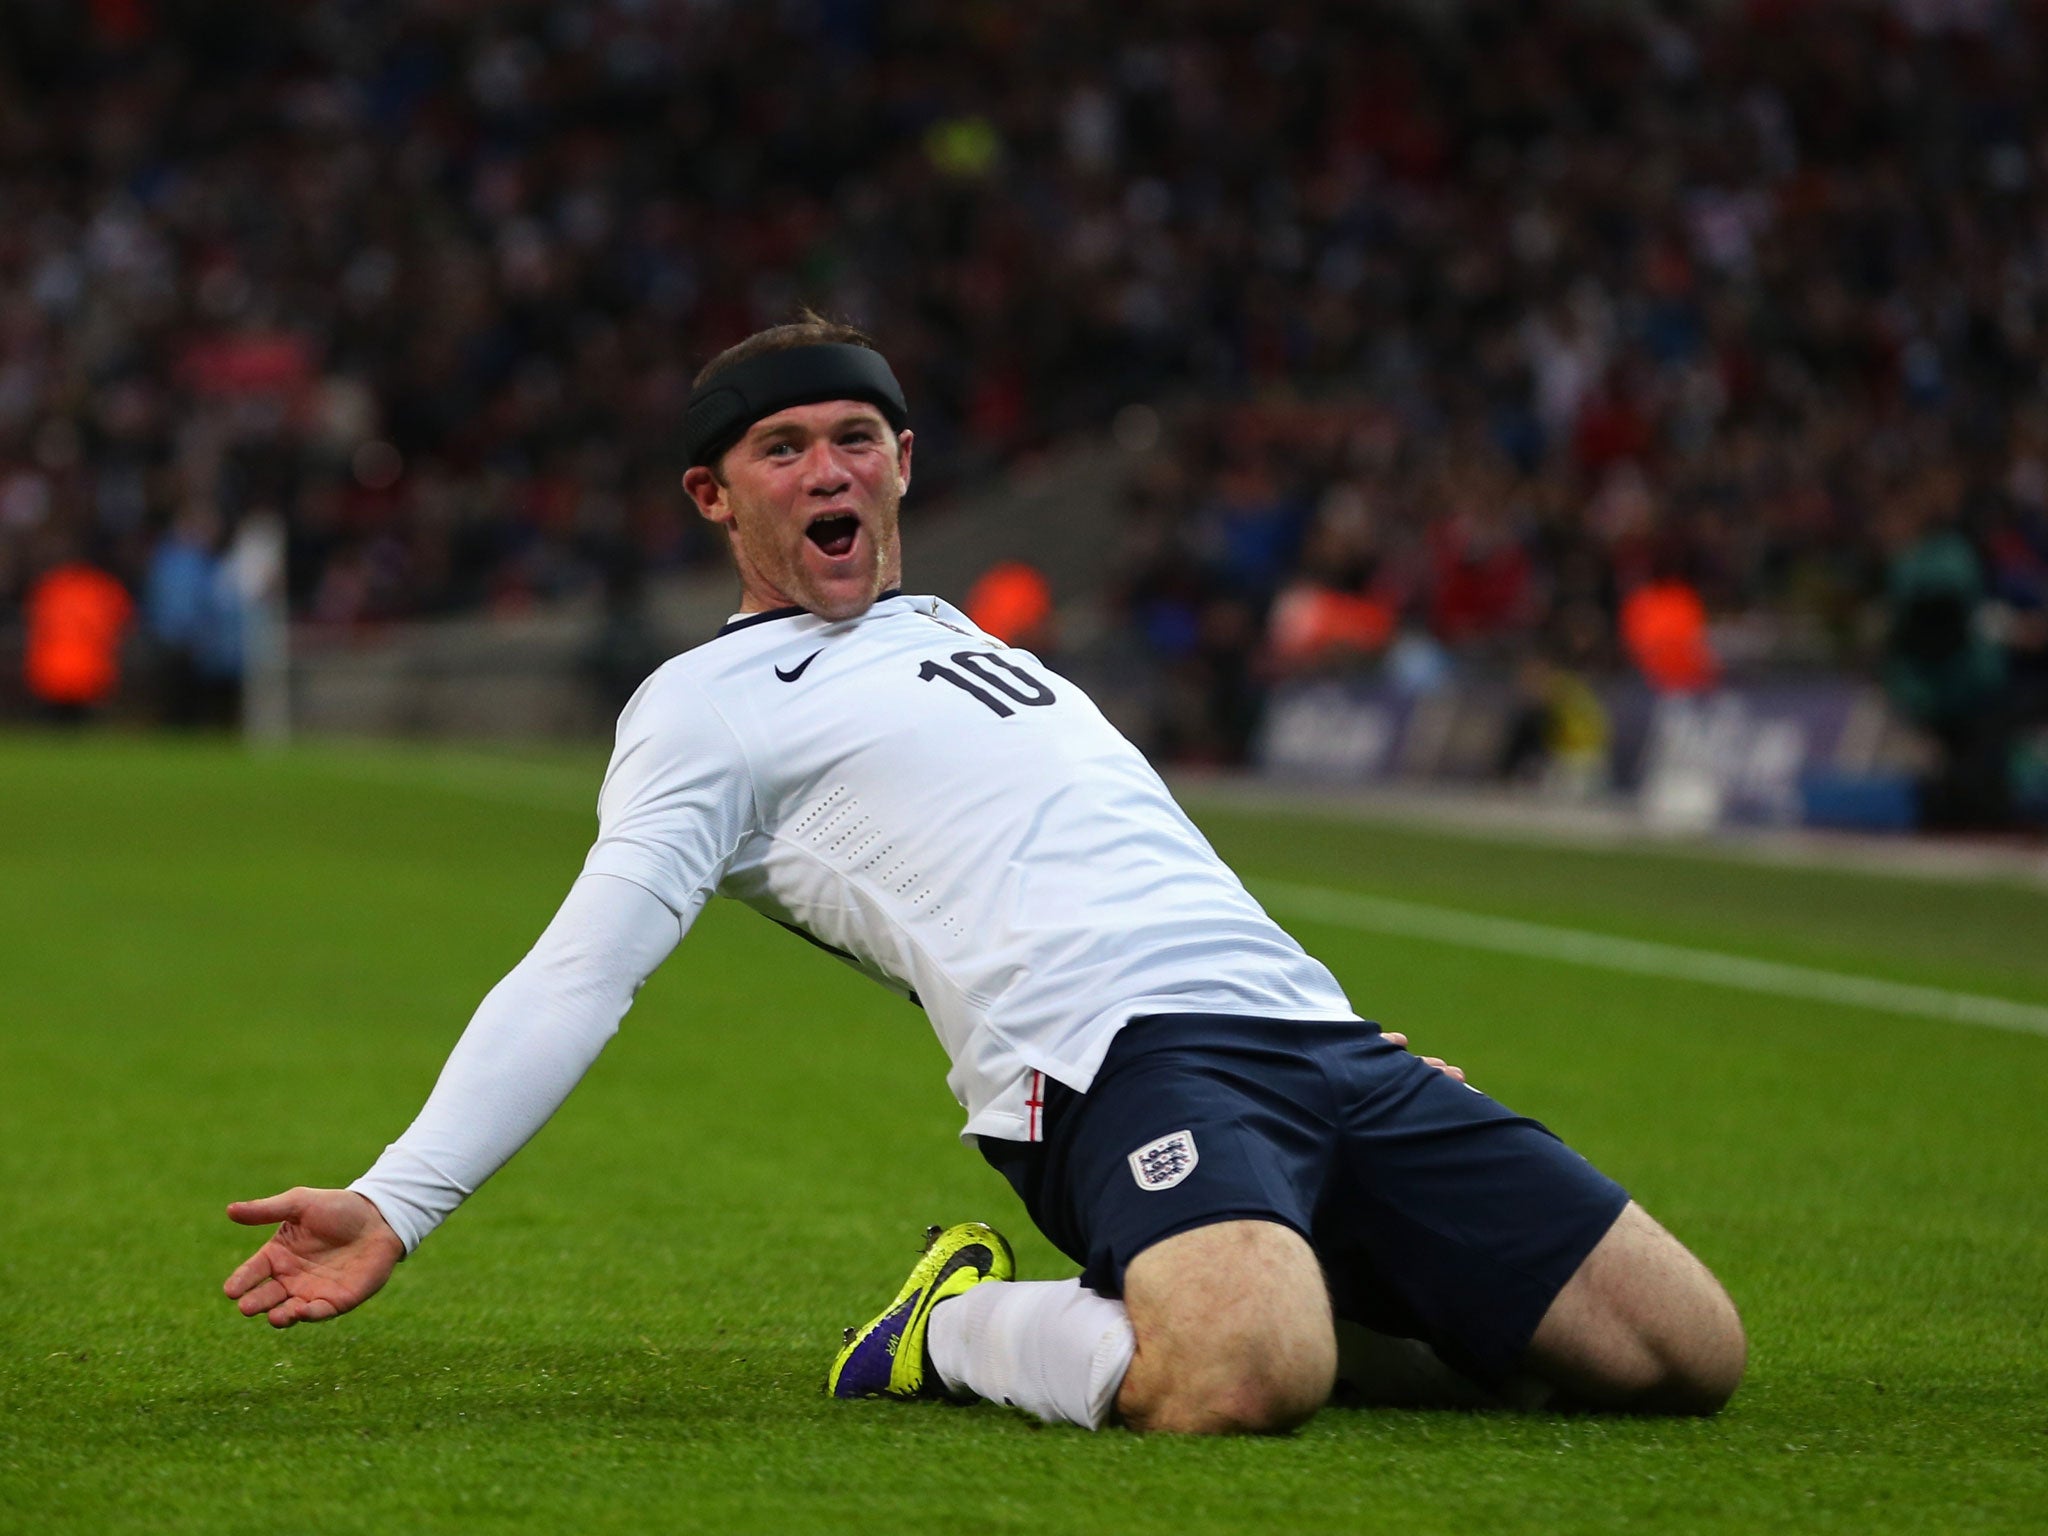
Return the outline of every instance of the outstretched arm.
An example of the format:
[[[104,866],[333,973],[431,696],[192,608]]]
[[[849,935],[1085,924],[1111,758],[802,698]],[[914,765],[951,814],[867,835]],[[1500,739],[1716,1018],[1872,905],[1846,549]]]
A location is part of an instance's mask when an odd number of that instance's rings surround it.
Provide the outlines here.
[[[640,986],[678,944],[685,925],[669,907],[634,882],[607,875],[583,875],[532,950],[486,997],[452,1053],[427,1103],[408,1129],[350,1189],[372,1200],[409,1252],[535,1134],[561,1104],[615,1033]]]
[[[413,1125],[347,1190],[298,1190],[229,1207],[230,1218],[252,1226],[281,1220],[282,1228],[228,1279],[226,1290],[247,1316],[265,1312],[275,1326],[326,1320],[359,1304],[382,1286],[393,1265],[519,1149],[553,1113],[610,1039],[640,986],[677,944],[686,925],[667,905],[631,881],[603,874],[581,876],[534,948],[482,1002]]]

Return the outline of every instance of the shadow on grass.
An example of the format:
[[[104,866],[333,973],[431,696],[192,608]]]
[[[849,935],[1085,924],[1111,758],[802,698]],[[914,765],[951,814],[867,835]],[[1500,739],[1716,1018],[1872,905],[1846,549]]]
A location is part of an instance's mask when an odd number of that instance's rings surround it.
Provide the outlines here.
[[[226,1433],[259,1451],[263,1445],[341,1434],[369,1441],[514,1438],[538,1432],[554,1437],[708,1442],[820,1435],[848,1445],[881,1435],[892,1441],[1041,1434],[1048,1428],[1018,1412],[983,1404],[836,1403],[822,1392],[823,1361],[813,1348],[722,1343],[602,1345],[539,1340],[514,1347],[496,1339],[475,1344],[446,1340],[387,1348],[358,1345],[342,1356],[280,1360],[266,1374],[241,1381],[215,1380],[191,1391],[140,1390],[99,1421],[95,1438],[135,1444]],[[1655,1421],[1500,1410],[1338,1404],[1320,1414],[1308,1433],[1316,1439],[1370,1439],[1383,1448],[1524,1441],[1570,1429],[1580,1439],[1658,1440]],[[1684,1421],[1675,1432],[1685,1440],[1700,1434],[1700,1421]]]

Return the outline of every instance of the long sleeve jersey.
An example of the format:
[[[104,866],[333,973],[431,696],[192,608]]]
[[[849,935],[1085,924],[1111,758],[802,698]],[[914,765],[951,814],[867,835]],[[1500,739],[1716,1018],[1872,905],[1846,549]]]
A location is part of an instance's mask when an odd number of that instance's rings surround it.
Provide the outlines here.
[[[1335,1021],[1356,1018],[1335,979],[1267,916],[1182,812],[1152,768],[1077,687],[935,598],[888,594],[857,618],[833,622],[797,609],[745,616],[652,675],[625,709],[599,801],[599,834],[568,901],[537,947],[480,1008],[417,1122],[358,1183],[411,1247],[544,1122],[615,1030],[635,991],[715,893],[741,901],[920,1005],[948,1055],[966,1135],[1035,1140],[1037,1088],[1045,1077],[1085,1092],[1117,1031],[1134,1018],[1177,1011]]]

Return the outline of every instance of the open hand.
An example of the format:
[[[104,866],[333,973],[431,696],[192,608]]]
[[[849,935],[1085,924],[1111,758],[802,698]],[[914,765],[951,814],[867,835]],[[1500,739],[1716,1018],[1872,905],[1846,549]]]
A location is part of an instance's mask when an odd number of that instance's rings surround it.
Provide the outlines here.
[[[302,1321],[325,1321],[352,1309],[379,1291],[404,1253],[403,1244],[369,1199],[349,1190],[298,1188],[265,1199],[234,1202],[226,1208],[231,1220],[247,1226],[282,1222],[275,1234],[229,1276],[223,1288],[245,1317],[266,1314],[272,1327],[285,1328]]]

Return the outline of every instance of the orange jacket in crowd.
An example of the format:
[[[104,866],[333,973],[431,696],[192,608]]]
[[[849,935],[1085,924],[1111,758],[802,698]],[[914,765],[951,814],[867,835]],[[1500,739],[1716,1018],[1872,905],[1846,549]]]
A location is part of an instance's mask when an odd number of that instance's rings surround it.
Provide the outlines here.
[[[31,590],[26,607],[25,679],[32,695],[45,704],[78,706],[98,704],[111,693],[118,679],[118,650],[133,613],[133,603],[119,581],[85,563],[71,563],[53,569]]]
[[[1683,581],[1661,579],[1638,588],[1625,600],[1618,619],[1622,637],[1631,658],[1658,692],[1691,693],[1709,690],[1718,682],[1719,667],[1708,640],[1706,611],[1698,594]]]
[[[1292,583],[1276,598],[1269,621],[1268,638],[1275,659],[1286,665],[1310,664],[1336,653],[1374,653],[1386,647],[1396,629],[1397,615],[1392,605],[1370,595],[1335,590],[1309,579]]]
[[[1054,611],[1050,587],[1042,573],[1027,563],[1012,561],[997,564],[973,584],[962,608],[976,625],[1006,643],[1028,649],[1043,646],[1048,638],[1048,626]]]

